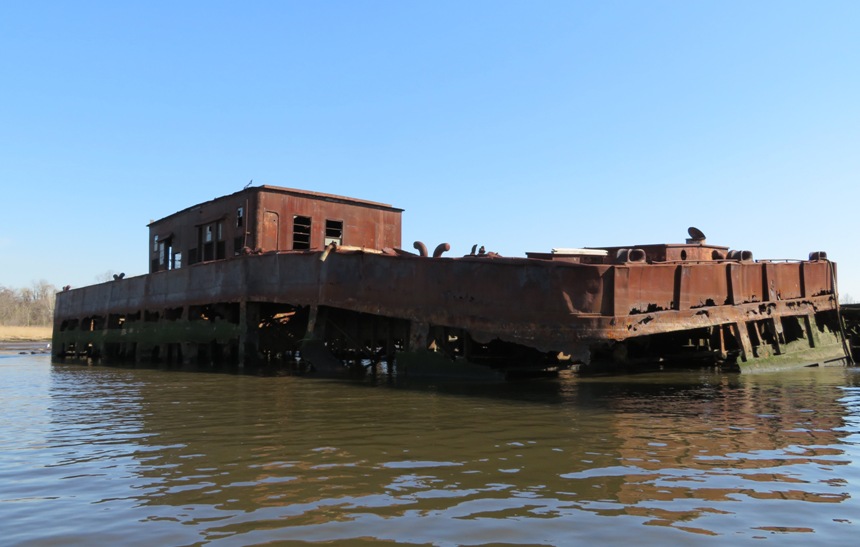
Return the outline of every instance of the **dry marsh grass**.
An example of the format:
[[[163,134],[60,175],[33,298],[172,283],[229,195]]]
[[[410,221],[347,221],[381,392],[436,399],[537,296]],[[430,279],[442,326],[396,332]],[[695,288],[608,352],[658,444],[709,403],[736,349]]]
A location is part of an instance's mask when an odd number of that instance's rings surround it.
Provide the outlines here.
[[[29,327],[23,326],[0,326],[0,341],[5,341],[9,342],[16,341],[39,341],[50,340],[52,335],[52,326],[33,326]]]

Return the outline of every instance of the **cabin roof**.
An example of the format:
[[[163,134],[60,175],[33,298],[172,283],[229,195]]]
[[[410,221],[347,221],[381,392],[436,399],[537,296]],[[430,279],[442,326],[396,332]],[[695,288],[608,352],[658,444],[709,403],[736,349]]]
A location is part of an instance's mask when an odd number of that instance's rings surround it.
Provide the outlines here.
[[[339,203],[349,205],[379,209],[396,212],[403,212],[403,209],[396,208],[388,204],[333,194],[324,193],[270,185],[261,185],[243,189],[234,193],[218,197],[211,200],[196,204],[151,222],[146,226],[151,226],[175,216],[180,215],[210,203],[246,194],[261,193],[279,193],[309,199]]]

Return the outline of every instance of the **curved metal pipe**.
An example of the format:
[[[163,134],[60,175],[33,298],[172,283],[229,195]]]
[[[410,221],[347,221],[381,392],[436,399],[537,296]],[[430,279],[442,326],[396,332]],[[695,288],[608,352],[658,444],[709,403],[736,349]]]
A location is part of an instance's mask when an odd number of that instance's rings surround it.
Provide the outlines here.
[[[338,245],[334,242],[330,242],[325,248],[319,259],[320,261],[324,262],[327,258],[329,254],[332,250],[336,250],[337,246]]]
[[[419,255],[423,257],[427,257],[428,255],[427,247],[426,246],[423,242],[419,241],[415,241],[413,245],[414,248],[419,251]]]
[[[448,243],[440,243],[435,249],[432,256],[436,258],[440,257],[444,252],[450,251],[450,244]]]

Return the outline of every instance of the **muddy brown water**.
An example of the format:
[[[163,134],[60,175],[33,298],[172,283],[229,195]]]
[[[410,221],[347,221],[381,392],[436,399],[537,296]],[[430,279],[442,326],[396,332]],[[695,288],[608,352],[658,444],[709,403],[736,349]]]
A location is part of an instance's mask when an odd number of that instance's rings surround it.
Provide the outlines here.
[[[853,545],[860,528],[860,369],[830,368],[745,376],[700,370],[588,379],[565,377],[520,383],[396,383],[302,377],[274,377],[52,364],[48,355],[0,354],[0,520],[4,545],[294,545],[320,543],[343,545],[627,545],[638,543],[677,545]]]

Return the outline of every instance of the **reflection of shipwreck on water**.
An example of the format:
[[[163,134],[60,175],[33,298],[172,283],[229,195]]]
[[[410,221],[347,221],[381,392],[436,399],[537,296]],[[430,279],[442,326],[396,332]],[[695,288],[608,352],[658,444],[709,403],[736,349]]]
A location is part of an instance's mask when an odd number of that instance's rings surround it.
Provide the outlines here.
[[[751,253],[708,244],[694,227],[685,243],[557,250],[512,259],[479,249],[460,257],[443,256],[451,247],[442,243],[431,252],[418,241],[413,252],[401,249],[401,209],[358,199],[261,185],[194,206],[150,224],[150,274],[59,292],[56,303],[53,345],[55,358],[83,357],[102,362],[150,362],[255,366],[309,364],[317,368],[382,364],[395,373],[542,372],[574,367],[595,370],[622,365],[634,367],[655,363],[714,364],[744,370],[845,362],[835,287],[835,266],[820,252],[802,261],[753,260]]]

